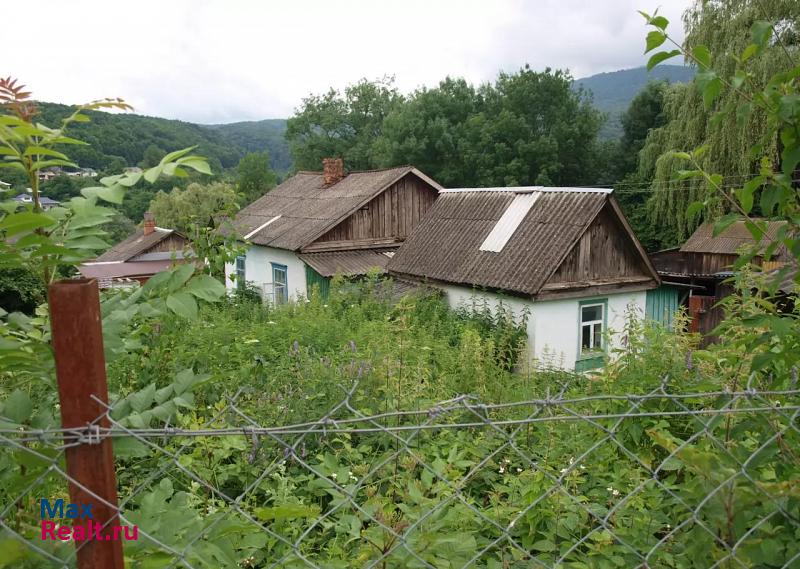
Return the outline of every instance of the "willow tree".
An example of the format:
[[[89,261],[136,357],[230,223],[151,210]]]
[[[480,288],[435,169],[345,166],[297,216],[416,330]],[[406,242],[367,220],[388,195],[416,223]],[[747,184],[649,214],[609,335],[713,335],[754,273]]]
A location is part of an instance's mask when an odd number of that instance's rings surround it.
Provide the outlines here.
[[[750,148],[760,144],[761,153],[778,157],[777,139],[762,140],[768,129],[764,115],[758,111],[733,113],[714,118],[716,110],[740,103],[734,90],[726,90],[708,109],[702,100],[702,71],[694,83],[671,85],[665,96],[665,112],[668,122],[662,127],[651,131],[639,156],[639,176],[650,181],[651,197],[648,202],[648,213],[651,223],[660,226],[674,243],[684,240],[701,221],[701,217],[710,218],[717,216],[725,209],[724,201],[711,201],[706,209],[697,215],[687,216],[687,206],[703,195],[703,182],[698,179],[681,179],[680,172],[686,167],[685,162],[670,156],[668,152],[708,146],[702,164],[704,169],[723,174],[725,187],[731,187],[756,171],[757,167]],[[763,86],[775,73],[790,69],[792,58],[799,58],[800,3],[795,0],[696,0],[684,15],[685,38],[684,51],[690,54],[696,46],[705,46],[715,55],[709,66],[718,76],[729,77],[734,75],[736,68],[735,55],[743,52],[751,42],[751,27],[757,19],[778,22],[775,39],[761,57],[752,61],[747,69]]]

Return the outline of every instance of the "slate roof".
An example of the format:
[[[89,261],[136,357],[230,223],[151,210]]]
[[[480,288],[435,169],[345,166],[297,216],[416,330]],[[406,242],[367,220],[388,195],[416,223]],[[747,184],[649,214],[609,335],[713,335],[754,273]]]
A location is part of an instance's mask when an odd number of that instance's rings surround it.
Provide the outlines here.
[[[610,190],[586,188],[533,188],[503,188],[444,190],[421,222],[390,261],[388,267],[390,273],[432,279],[447,282],[533,295],[537,294],[550,276],[560,264],[609,199]],[[539,191],[539,196],[515,228],[500,252],[481,250],[491,240],[487,238],[517,195]]]
[[[329,277],[339,274],[345,276],[362,275],[375,268],[384,270],[397,248],[380,248],[378,249],[370,249],[303,253],[299,255],[300,259],[310,266],[322,276]]]
[[[294,251],[306,246],[404,176],[412,172],[438,190],[441,186],[411,166],[405,166],[389,169],[369,171],[351,172],[338,182],[326,187],[322,172],[299,172],[236,214],[234,225],[250,243]]]
[[[151,233],[145,236],[142,229],[137,230],[134,234],[117,244],[94,260],[96,262],[109,262],[113,261],[122,262],[127,261],[145,252],[176,232],[170,229],[157,228]]]
[[[736,255],[742,247],[751,246],[754,242],[752,235],[745,226],[745,221],[736,221],[717,236],[713,235],[714,222],[707,222],[701,225],[680,248],[680,252],[723,254]],[[766,233],[761,242],[761,246],[766,246],[776,235],[780,227],[786,224],[782,221],[773,221],[768,223]]]

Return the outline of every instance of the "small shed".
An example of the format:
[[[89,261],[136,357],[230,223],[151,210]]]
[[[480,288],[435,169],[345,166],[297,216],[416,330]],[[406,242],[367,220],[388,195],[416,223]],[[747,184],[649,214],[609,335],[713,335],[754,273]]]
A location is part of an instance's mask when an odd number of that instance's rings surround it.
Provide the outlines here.
[[[691,329],[706,336],[704,344],[714,339],[708,334],[722,322],[723,312],[717,303],[733,292],[728,280],[734,275],[733,266],[743,250],[755,246],[755,240],[743,221],[737,221],[718,234],[714,235],[714,222],[703,222],[682,246],[661,251],[651,254],[652,261],[663,282],[662,288],[667,287],[672,290],[659,290],[658,294],[669,294],[678,287],[683,287],[684,293],[680,295],[680,306],[685,306],[691,319]],[[753,258],[753,263],[767,272],[778,270],[791,259],[786,249],[780,248],[770,259],[765,259],[762,253]],[[767,222],[765,234],[758,245],[759,251],[763,252],[769,243],[776,238],[781,227],[786,223],[782,221]]]
[[[520,316],[527,313],[528,356],[545,364],[582,371],[602,365],[613,346],[619,343],[627,314],[645,315],[646,291],[658,287],[659,279],[647,255],[632,231],[610,190],[591,188],[520,187],[516,188],[444,189],[431,211],[389,262],[388,267],[391,274],[404,279],[415,279],[441,288],[452,307],[504,304]]]

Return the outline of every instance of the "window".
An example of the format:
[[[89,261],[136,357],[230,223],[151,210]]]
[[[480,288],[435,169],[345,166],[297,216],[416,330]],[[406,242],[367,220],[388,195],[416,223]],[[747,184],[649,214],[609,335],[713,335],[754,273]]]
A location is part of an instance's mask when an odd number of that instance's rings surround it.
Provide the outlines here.
[[[579,347],[577,360],[575,364],[575,372],[582,372],[601,367],[605,364],[605,350],[604,333],[606,328],[607,308],[607,299],[598,299],[579,302]]]
[[[602,351],[603,347],[603,336],[605,303],[599,303],[587,304],[589,303],[580,305],[581,316],[580,314],[581,351],[582,356]]]
[[[246,274],[245,270],[246,258],[244,255],[236,256],[235,266],[236,276],[236,285],[238,289],[244,289],[246,282]]]
[[[272,269],[273,291],[273,298],[276,305],[288,303],[288,279],[287,266],[275,263],[271,263]]]

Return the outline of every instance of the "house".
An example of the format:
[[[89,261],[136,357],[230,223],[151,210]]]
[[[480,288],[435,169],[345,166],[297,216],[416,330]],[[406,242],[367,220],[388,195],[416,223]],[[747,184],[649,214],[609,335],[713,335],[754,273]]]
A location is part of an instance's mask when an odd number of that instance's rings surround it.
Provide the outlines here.
[[[39,204],[44,211],[60,205],[59,201],[51,199],[45,196],[39,195]],[[31,193],[22,193],[11,199],[19,204],[28,205],[33,205],[33,197]]]
[[[714,222],[707,222],[701,225],[682,246],[653,253],[651,259],[663,282],[658,293],[665,298],[670,297],[668,303],[676,309],[681,306],[686,307],[691,320],[690,330],[707,335],[722,321],[723,313],[718,302],[733,292],[728,280],[733,274],[733,266],[741,251],[754,245],[755,241],[743,221],[737,221],[715,236],[713,232]],[[767,272],[775,271],[788,262],[791,257],[784,248],[779,248],[768,261],[759,253],[751,262]],[[759,244],[760,252],[774,239],[785,222],[776,221],[767,223],[766,231]],[[713,341],[713,337],[707,336],[703,344]]]
[[[441,188],[435,181],[411,166],[345,173],[341,159],[325,159],[322,172],[299,172],[239,212],[233,224],[249,245],[248,252],[226,267],[226,279],[229,289],[249,282],[257,287],[265,300],[279,304],[308,296],[313,285],[325,295],[331,277],[337,274],[348,276],[364,275],[371,269],[383,270],[395,251],[417,225],[434,202]]]
[[[184,261],[189,255],[187,239],[175,230],[157,227],[152,213],[146,212],[142,228],[92,261],[86,262],[79,266],[79,271],[85,278],[97,278],[100,288],[125,287],[132,285],[136,282],[143,283],[157,273]]]
[[[61,167],[56,166],[42,169],[38,171],[37,176],[41,181],[48,181],[62,175],[64,173]]]
[[[528,356],[542,364],[583,371],[602,365],[610,347],[619,344],[627,313],[632,309],[642,315],[645,309],[646,291],[657,288],[660,279],[608,189],[521,187],[515,188],[444,189],[425,218],[389,262],[389,272],[396,277],[426,282],[443,290],[450,307],[495,306],[502,302],[518,316],[527,315]],[[612,346],[606,343],[610,333]]]

